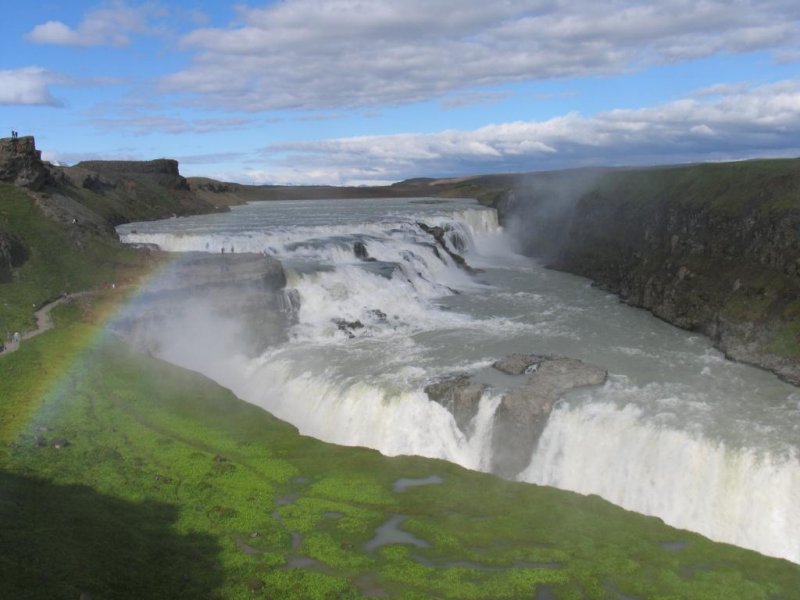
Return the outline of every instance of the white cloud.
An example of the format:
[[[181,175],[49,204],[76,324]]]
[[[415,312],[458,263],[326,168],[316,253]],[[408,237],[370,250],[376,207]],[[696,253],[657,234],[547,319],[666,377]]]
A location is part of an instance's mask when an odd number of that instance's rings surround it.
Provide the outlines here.
[[[77,46],[124,46],[130,44],[130,33],[145,33],[152,30],[147,20],[164,12],[153,3],[132,7],[120,1],[116,1],[86,13],[82,21],[74,29],[60,21],[48,21],[34,27],[24,38],[32,43]]]
[[[520,121],[490,125],[469,131],[448,130],[437,133],[357,137],[277,144],[266,149],[264,156],[276,166],[273,170],[263,169],[259,177],[265,181],[304,183],[362,184],[368,181],[393,181],[416,176],[451,176],[490,172],[528,171],[587,165],[661,164],[679,162],[740,159],[761,156],[795,155],[800,153],[800,79],[756,87],[733,87],[729,94],[717,93],[712,96],[695,96],[652,107],[609,111],[589,117],[571,113],[543,121]]]
[[[143,135],[151,133],[164,134],[205,133],[244,128],[253,125],[254,120],[247,118],[206,118],[188,119],[181,117],[166,115],[153,115],[143,114],[133,111],[124,117],[93,118],[89,120],[90,124],[100,129],[118,131],[129,131],[137,135]]]
[[[502,92],[488,92],[480,93],[474,92],[443,99],[439,105],[446,109],[456,109],[468,107],[476,105],[487,104],[493,104],[501,101],[508,97],[510,94]]]
[[[258,8],[240,7],[237,24],[228,28],[200,28],[183,37],[182,47],[196,52],[192,64],[162,80],[163,89],[197,95],[199,101],[217,106],[247,110],[290,109],[323,109],[404,103],[445,97],[448,93],[519,81],[616,73],[646,65],[687,60],[724,52],[733,53],[767,50],[783,57],[800,49],[800,12],[796,0],[738,0],[733,7],[728,0],[665,0],[658,2],[628,0],[600,3],[589,0],[516,0],[512,2],[488,2],[481,0],[376,0],[287,0]]]
[[[37,67],[25,67],[20,69],[8,70],[0,70],[0,105],[38,105],[61,106],[61,102],[50,93],[49,86],[53,84],[66,82],[66,78],[51,71]]]

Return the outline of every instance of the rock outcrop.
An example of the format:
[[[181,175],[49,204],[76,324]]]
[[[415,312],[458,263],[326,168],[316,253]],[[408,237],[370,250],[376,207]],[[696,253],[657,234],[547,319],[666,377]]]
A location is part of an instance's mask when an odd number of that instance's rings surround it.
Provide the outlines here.
[[[438,246],[445,251],[459,268],[471,274],[479,273],[481,271],[472,267],[468,264],[461,254],[449,248],[446,237],[447,230],[440,226],[429,226],[424,223],[418,222],[417,225],[422,231],[432,236]],[[462,253],[466,246],[460,236],[455,235],[454,239],[458,240],[455,244]]]
[[[535,447],[556,402],[572,389],[585,386],[604,384],[608,373],[599,367],[588,365],[577,359],[548,355],[526,354],[513,354],[495,362],[493,366],[500,371],[520,378],[520,384],[507,391],[497,407],[493,418],[491,448],[491,465],[492,471],[506,478],[514,478],[528,465]],[[430,400],[440,404],[451,412],[460,430],[468,436],[473,433],[470,426],[479,409],[480,401],[489,387],[482,383],[474,382],[469,374],[459,373],[429,384],[424,389]]]
[[[123,179],[127,176],[146,176],[148,180],[168,189],[181,190],[190,190],[189,185],[186,179],[180,175],[178,168],[178,161],[171,159],[157,159],[146,161],[81,161],[72,168],[76,173],[83,177],[82,186],[90,189],[95,188],[112,187],[118,184],[115,180]]]
[[[431,400],[440,404],[451,412],[460,430],[466,434],[470,433],[469,425],[478,412],[480,400],[487,386],[484,384],[472,382],[468,374],[458,374],[425,386],[424,390]]]
[[[569,391],[579,387],[604,384],[608,373],[599,367],[588,365],[577,359],[563,357],[531,355],[530,366],[537,365],[536,369],[528,376],[524,384],[507,392],[495,411],[492,441],[492,470],[503,477],[512,478],[519,474],[529,463],[533,451],[555,403]]]
[[[49,164],[41,160],[41,152],[35,148],[35,140],[31,135],[17,138],[0,138],[0,181],[11,183],[17,186],[37,190],[41,189],[53,180]]]

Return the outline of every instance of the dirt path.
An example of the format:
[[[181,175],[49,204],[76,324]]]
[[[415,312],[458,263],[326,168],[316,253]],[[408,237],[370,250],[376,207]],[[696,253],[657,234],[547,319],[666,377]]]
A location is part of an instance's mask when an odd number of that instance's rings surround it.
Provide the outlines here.
[[[61,297],[43,306],[38,310],[34,314],[37,324],[35,329],[20,334],[20,342],[12,340],[5,342],[5,349],[0,352],[0,356],[16,351],[23,340],[27,340],[47,331],[53,327],[53,322],[50,312],[57,306],[69,300],[98,292],[90,290],[68,294]]]

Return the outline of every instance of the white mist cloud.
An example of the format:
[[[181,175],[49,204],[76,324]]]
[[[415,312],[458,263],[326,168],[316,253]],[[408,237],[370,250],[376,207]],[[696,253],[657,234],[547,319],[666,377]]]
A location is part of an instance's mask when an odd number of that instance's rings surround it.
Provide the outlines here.
[[[265,152],[266,159],[281,157],[278,168],[270,174],[265,170],[255,178],[261,182],[330,183],[358,185],[370,182],[389,182],[415,176],[451,176],[485,172],[525,171],[586,165],[650,164],[713,160],[731,160],[761,156],[800,154],[800,79],[755,87],[716,88],[713,95],[702,94],[651,107],[636,109],[618,109],[590,116],[571,113],[544,121],[522,121],[494,124],[469,131],[448,130],[436,133],[354,137],[271,145]]]
[[[73,28],[60,21],[48,21],[35,27],[25,35],[25,40],[38,44],[46,44],[76,46],[124,46],[130,44],[130,33],[144,33],[151,30],[148,21],[151,17],[162,14],[162,10],[152,3],[133,7],[118,1],[88,12],[80,23]]]
[[[163,89],[197,95],[200,102],[238,110],[321,109],[405,103],[445,96],[451,92],[512,82],[615,73],[647,65],[683,61],[724,52],[733,53],[767,50],[784,56],[800,49],[800,5],[794,0],[738,0],[733,6],[726,0],[665,0],[658,2],[623,0],[603,4],[591,1],[519,0],[512,2],[486,2],[482,0],[375,0],[368,3],[354,0],[289,0],[260,7],[241,6],[236,24],[227,28],[199,28],[182,38],[182,47],[196,52],[192,64],[162,80]]]
[[[0,105],[37,105],[62,106],[61,102],[50,93],[49,86],[53,84],[67,82],[65,77],[43,68],[31,66],[12,70],[0,70]]]

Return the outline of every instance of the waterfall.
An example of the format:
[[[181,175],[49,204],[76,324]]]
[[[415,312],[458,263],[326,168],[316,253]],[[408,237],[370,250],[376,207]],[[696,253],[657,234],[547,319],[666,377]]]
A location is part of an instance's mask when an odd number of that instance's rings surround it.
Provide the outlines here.
[[[508,387],[520,383],[491,369],[492,362],[512,352],[564,354],[604,368],[612,375],[607,385],[567,396],[551,415],[519,479],[600,496],[629,509],[660,517],[669,524],[800,563],[800,462],[800,397],[796,389],[761,371],[726,361],[705,339],[671,327],[588,285],[585,279],[546,270],[513,253],[493,211],[466,200],[392,199],[254,203],[220,214],[120,226],[120,237],[128,243],[153,244],[171,252],[267,253],[281,261],[287,284],[274,303],[288,330],[258,356],[236,351],[243,327],[232,322],[219,346],[196,342],[209,313],[198,311],[172,315],[154,347],[165,360],[205,373],[246,400],[297,426],[301,433],[338,444],[368,446],[389,455],[410,454],[445,459],[472,469],[488,470],[491,465],[493,415]],[[447,408],[429,399],[423,388],[432,382],[464,372],[488,384],[471,423],[462,431]]]
[[[730,447],[723,442],[715,442],[701,435],[645,421],[641,409],[631,405],[622,408],[608,403],[589,402],[578,406],[564,404],[552,414],[528,468],[519,476],[521,480],[599,496],[628,509],[659,517],[672,526],[694,530],[716,540],[749,548],[800,563],[800,463],[795,451],[779,457],[768,451]]]

